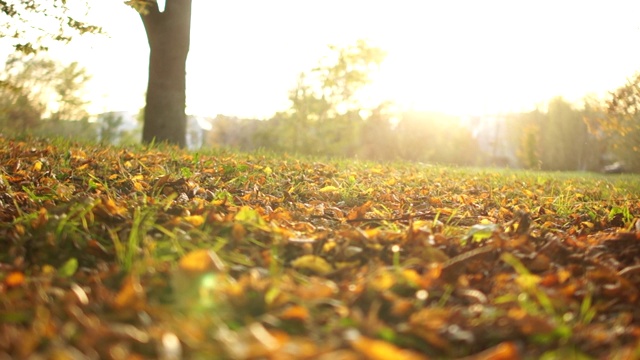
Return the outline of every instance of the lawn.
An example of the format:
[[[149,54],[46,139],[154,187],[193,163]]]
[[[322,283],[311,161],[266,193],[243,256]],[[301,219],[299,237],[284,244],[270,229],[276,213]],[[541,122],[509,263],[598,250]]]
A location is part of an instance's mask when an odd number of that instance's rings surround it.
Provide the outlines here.
[[[0,139],[0,358],[101,359],[493,359],[640,359],[640,231],[636,222],[640,214],[640,180],[634,176],[459,168],[422,164],[319,159],[261,153],[245,154],[221,151],[189,152],[162,146],[124,148],[31,139]]]

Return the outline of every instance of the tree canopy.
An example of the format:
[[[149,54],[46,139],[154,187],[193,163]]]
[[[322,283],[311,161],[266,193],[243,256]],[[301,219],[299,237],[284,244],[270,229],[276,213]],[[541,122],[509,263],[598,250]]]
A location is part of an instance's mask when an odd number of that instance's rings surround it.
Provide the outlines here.
[[[79,120],[88,121],[89,114],[86,109],[87,102],[84,97],[84,87],[90,77],[82,66],[76,62],[65,64],[55,61],[41,54],[27,56],[18,54],[14,54],[7,59],[4,70],[0,76],[5,86],[0,87],[0,126],[4,131],[21,133],[27,131],[44,135],[50,130],[57,135],[63,135],[67,129],[60,122],[69,123]],[[78,124],[68,126],[82,128]]]
[[[68,42],[76,35],[81,35],[89,33],[102,33],[102,29],[86,21],[86,16],[89,9],[89,0],[52,0],[46,1],[24,0],[0,0],[0,13],[4,15],[3,23],[0,27],[0,39],[8,39],[13,47],[18,51],[28,54],[47,49],[52,42]]]

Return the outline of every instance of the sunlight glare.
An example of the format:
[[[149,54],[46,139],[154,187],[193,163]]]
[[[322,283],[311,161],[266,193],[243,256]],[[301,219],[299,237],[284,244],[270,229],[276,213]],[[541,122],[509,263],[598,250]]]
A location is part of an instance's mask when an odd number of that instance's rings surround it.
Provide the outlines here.
[[[225,115],[265,119],[289,107],[288,92],[295,85],[299,74],[313,68],[328,53],[327,44],[346,46],[361,38],[387,52],[388,56],[373,77],[375,83],[362,91],[361,104],[372,107],[386,100],[394,101],[397,110],[439,111],[455,115],[494,114],[532,109],[558,95],[575,102],[590,93],[600,96],[620,85],[640,67],[640,47],[627,45],[640,42],[639,21],[632,15],[640,12],[640,3],[625,1],[611,3],[606,6],[573,0],[560,3],[546,0],[528,3],[495,0],[479,3],[472,1],[443,2],[404,0],[393,3],[358,0],[347,2],[328,0],[321,3],[286,0],[261,1],[248,0],[241,2],[193,2],[191,47],[187,65],[187,112],[201,116]],[[56,54],[71,60],[78,60],[95,75],[90,87],[94,111],[131,109],[136,111],[143,105],[148,66],[148,48],[143,28],[137,14],[122,4],[98,2],[94,18],[108,30],[110,38],[79,39]],[[165,1],[160,0],[158,5],[164,9]]]

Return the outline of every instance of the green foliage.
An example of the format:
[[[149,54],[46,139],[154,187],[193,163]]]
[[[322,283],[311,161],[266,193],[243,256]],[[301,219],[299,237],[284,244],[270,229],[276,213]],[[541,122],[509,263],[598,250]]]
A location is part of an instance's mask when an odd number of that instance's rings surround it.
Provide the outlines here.
[[[36,1],[32,0],[16,0],[11,2],[0,1],[0,13],[4,15],[3,21],[4,25],[0,30],[0,38],[7,40],[16,50],[25,54],[33,54],[39,51],[46,51],[51,43],[57,42],[68,43],[74,35],[92,34],[102,34],[102,29],[85,21],[82,14],[86,15],[89,7],[89,1],[76,1],[70,2],[63,0]]]
[[[612,92],[610,98],[606,103],[606,115],[599,118],[597,123],[602,131],[611,136],[611,149],[618,158],[624,161],[625,169],[636,172],[640,171],[640,73],[636,73],[625,85]]]
[[[7,59],[5,66],[2,83],[0,101],[0,126],[22,132],[37,126],[47,109],[46,98],[50,95],[48,90],[55,79],[56,65],[52,60],[39,57],[23,57],[18,54],[14,54]]]
[[[88,118],[88,114],[86,110],[87,101],[83,98],[83,89],[85,85],[91,78],[87,73],[86,69],[82,67],[75,61],[57,71],[56,80],[52,85],[55,95],[55,99],[56,109],[52,111],[50,118],[54,121],[67,120],[78,120]]]
[[[87,103],[83,98],[83,89],[89,78],[85,69],[75,62],[64,65],[42,56],[25,55],[17,53],[7,59],[3,74],[2,87],[0,87],[0,126],[5,133],[23,133],[27,132],[37,135],[63,135],[88,139],[95,139],[95,127],[88,122]]]

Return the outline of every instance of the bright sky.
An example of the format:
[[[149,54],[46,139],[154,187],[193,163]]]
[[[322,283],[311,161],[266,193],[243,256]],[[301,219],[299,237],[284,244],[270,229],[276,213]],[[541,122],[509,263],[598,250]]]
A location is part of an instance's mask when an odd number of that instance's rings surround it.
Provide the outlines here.
[[[192,39],[188,61],[187,88],[187,111],[192,114],[213,116],[219,114],[266,118],[288,107],[287,92],[295,85],[298,73],[311,69],[327,51],[327,44],[349,45],[361,37],[389,52],[365,100],[374,103],[388,98],[404,109],[440,111],[460,115],[482,114],[527,110],[560,94],[570,101],[578,101],[588,93],[601,95],[622,85],[640,66],[640,2],[636,0],[591,1],[587,0],[486,1],[376,0],[326,0],[320,1],[280,0],[241,0],[227,1],[193,0]],[[93,37],[81,38],[57,55],[82,62],[94,76],[90,89],[94,112],[113,110],[136,110],[143,106],[147,74],[148,48],[142,24],[137,14],[117,0],[95,2],[94,13],[110,34],[110,38]]]

